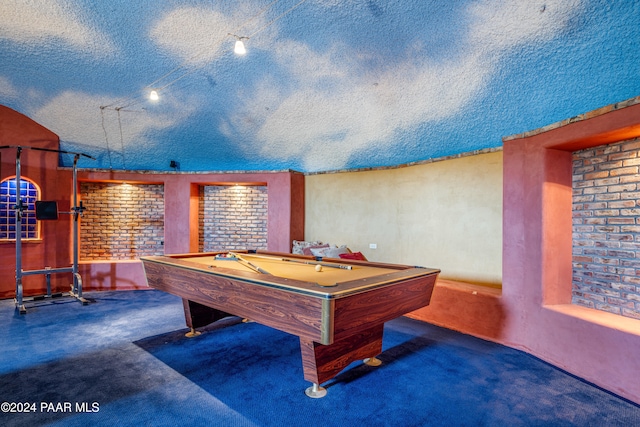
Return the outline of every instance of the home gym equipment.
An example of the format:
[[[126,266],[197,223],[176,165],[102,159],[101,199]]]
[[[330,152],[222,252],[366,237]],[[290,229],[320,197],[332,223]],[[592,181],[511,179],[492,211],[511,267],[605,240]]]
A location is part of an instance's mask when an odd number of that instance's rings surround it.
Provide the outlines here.
[[[85,210],[80,200],[78,204],[77,183],[77,163],[81,156],[96,160],[91,156],[86,154],[53,149],[22,146],[2,146],[0,149],[12,148],[16,149],[16,172],[15,177],[16,195],[15,216],[16,234],[15,232],[16,254],[16,289],[15,304],[21,314],[26,313],[25,301],[34,301],[67,295],[76,299],[84,305],[89,303],[82,295],[82,278],[78,271],[79,253],[79,218]],[[21,153],[25,149],[66,154],[70,154],[74,156],[72,172],[73,178],[73,204],[69,212],[59,212],[72,215],[73,219],[72,235],[73,247],[72,255],[73,259],[70,267],[53,268],[48,266],[41,269],[31,270],[22,270],[22,228],[25,205],[22,199],[21,188]],[[25,298],[23,294],[23,276],[44,274],[46,278],[47,293],[43,295]],[[52,201],[37,201],[36,206],[36,220],[54,220],[58,218],[57,203]],[[53,294],[51,290],[51,274],[71,273],[73,278],[70,291],[66,293],[59,293]]]

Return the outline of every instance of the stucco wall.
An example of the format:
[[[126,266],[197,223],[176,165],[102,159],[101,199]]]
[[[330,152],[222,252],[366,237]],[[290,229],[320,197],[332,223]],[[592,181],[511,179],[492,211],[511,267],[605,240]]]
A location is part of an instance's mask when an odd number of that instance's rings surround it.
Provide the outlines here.
[[[59,139],[57,135],[29,118],[9,108],[0,105],[0,147],[14,147],[0,149],[0,180],[16,175],[17,146],[56,150],[59,146]],[[23,241],[21,252],[23,270],[38,270],[47,267],[58,268],[69,267],[71,258],[71,215],[61,215],[57,221],[48,221],[42,225],[42,241]],[[72,177],[70,172],[58,169],[58,154],[53,152],[39,151],[26,148],[20,154],[21,176],[30,179],[41,187],[42,200],[57,200],[59,212],[68,212],[70,208],[70,199],[72,191]],[[5,242],[0,244],[0,298],[13,298],[16,294],[16,247],[14,242]],[[22,278],[24,294],[42,293],[46,288],[45,275],[29,275]],[[67,274],[54,274],[50,277],[53,292],[69,290],[69,278]]]
[[[571,304],[572,278],[572,152],[640,137],[640,96],[624,102],[604,107],[544,128],[504,139],[504,166],[503,287],[501,301],[505,316],[499,342],[522,349],[579,377],[640,404],[640,383],[637,375],[640,370],[640,359],[629,355],[640,354],[640,320],[634,319]]]
[[[478,283],[500,284],[502,279],[502,151],[395,169],[311,175],[306,177],[306,198],[305,239],[348,245],[352,251],[361,251],[370,260],[440,268],[442,278]],[[369,249],[371,243],[377,244],[377,249]]]

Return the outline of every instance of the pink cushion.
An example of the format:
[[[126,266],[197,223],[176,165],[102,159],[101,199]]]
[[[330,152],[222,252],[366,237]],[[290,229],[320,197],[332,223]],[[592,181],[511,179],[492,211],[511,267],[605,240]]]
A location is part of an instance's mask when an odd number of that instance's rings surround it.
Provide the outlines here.
[[[362,260],[366,261],[366,259],[362,253],[360,252],[354,252],[352,253],[343,253],[338,256],[343,259]]]
[[[313,255],[312,251],[310,250],[315,249],[329,248],[331,246],[328,244],[321,244],[323,245],[318,245],[306,247],[302,249],[303,256],[304,255],[309,255],[309,256]]]

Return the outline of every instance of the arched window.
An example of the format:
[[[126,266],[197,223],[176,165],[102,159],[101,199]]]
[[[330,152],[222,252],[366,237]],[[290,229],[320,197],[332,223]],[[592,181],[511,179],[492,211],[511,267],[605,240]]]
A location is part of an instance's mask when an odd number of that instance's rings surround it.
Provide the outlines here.
[[[18,194],[20,195],[23,207],[21,222],[21,239],[36,240],[40,239],[40,228],[36,216],[35,202],[40,199],[40,189],[35,183],[27,178],[22,177],[19,183],[19,192],[16,186],[16,181],[15,177],[10,177],[0,181],[0,241],[15,241],[18,230],[16,228],[16,205],[18,201]]]

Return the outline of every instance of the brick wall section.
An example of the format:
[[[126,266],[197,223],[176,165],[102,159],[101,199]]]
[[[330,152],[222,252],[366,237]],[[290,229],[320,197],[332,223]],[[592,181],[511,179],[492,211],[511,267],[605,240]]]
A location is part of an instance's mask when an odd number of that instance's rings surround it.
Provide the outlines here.
[[[634,318],[640,319],[640,138],[575,152],[573,156],[573,279],[572,303]]]
[[[136,259],[144,255],[164,255],[164,189],[162,185],[137,185],[106,183],[82,182],[80,186],[80,197],[87,209],[81,219],[80,236],[80,260]]]
[[[204,252],[223,250],[246,249],[267,249],[267,205],[268,199],[266,186],[238,186],[203,186],[203,199],[201,204],[204,208],[201,232],[201,237]]]

